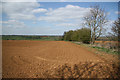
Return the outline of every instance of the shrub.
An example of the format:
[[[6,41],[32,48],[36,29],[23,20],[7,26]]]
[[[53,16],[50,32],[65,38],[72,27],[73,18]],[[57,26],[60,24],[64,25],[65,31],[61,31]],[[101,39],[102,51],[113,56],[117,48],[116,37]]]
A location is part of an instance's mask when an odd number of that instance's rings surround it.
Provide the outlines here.
[[[90,29],[88,28],[81,28],[83,29],[74,30],[76,31],[71,30],[67,32],[64,32],[63,40],[70,41],[79,41],[85,43],[89,43],[90,41],[90,36],[91,38],[90,33]]]

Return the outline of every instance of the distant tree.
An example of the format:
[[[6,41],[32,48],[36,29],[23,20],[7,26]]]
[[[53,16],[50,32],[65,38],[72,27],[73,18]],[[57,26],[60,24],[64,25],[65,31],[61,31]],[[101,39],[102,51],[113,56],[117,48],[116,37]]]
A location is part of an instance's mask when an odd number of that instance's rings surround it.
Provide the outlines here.
[[[80,40],[84,43],[89,43],[90,41],[91,36],[90,33],[91,35],[90,30],[89,28],[81,28],[83,29],[79,29],[81,30],[80,33],[81,33],[80,36]]]
[[[120,31],[120,18],[117,18],[119,19],[115,21],[112,27],[112,29],[111,29],[114,35],[114,36],[118,36]]]
[[[114,21],[113,25],[111,29],[112,33],[110,33],[113,39],[114,38],[116,40],[120,39],[120,18],[117,19],[119,20]]]
[[[83,29],[74,30],[76,31],[71,30],[67,32],[64,32],[64,37],[63,35],[64,40],[71,41],[80,41],[84,43],[89,43],[90,41],[90,36],[91,38],[90,33],[90,29],[88,28],[81,28]]]
[[[65,33],[64,31],[63,37],[62,35],[61,40],[65,40],[66,31]]]
[[[72,41],[78,41],[78,32],[79,31],[75,30],[72,35]]]
[[[72,41],[72,37],[73,31],[71,30],[67,32],[66,32],[64,36],[64,40]]]
[[[91,30],[91,43],[94,44],[95,40],[101,36],[102,34],[103,27],[107,21],[106,15],[107,17],[107,15],[103,9],[101,9],[98,5],[96,6],[91,7],[90,13],[87,14],[84,18],[85,22],[85,26],[88,26]]]

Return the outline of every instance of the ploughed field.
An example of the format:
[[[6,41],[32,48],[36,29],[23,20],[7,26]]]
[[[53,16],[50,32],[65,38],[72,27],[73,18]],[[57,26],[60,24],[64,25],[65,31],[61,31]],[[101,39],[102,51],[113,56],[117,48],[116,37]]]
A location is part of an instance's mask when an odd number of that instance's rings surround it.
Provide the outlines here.
[[[2,45],[2,74],[3,78],[100,78],[119,77],[119,74],[117,66],[115,64],[107,62],[100,56],[79,45],[70,42],[60,41],[40,41],[22,40],[3,40]]]

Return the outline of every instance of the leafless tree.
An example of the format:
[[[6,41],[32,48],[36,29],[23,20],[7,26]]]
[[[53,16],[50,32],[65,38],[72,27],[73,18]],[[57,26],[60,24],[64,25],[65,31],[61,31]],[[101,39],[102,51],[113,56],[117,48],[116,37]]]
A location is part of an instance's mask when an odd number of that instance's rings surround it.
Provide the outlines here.
[[[85,23],[84,22],[85,26],[86,26],[90,27],[91,31],[91,43],[94,44],[95,40],[100,37],[101,34],[102,36],[102,32],[104,28],[102,27],[106,24],[105,23],[109,22],[107,20],[107,13],[103,10],[105,9],[100,8],[97,4],[96,6],[92,6],[90,12],[91,13],[89,13],[84,17]]]
[[[117,38],[120,37],[120,18],[117,18],[119,19],[115,21],[111,29],[113,33],[112,35]]]

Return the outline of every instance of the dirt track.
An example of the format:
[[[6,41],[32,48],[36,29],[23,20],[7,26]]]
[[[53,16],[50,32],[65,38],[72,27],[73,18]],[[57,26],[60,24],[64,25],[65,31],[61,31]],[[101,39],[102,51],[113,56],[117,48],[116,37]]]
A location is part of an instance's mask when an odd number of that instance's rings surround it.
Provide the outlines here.
[[[2,63],[3,71],[3,77],[6,78],[26,78],[32,78],[43,77],[43,72],[46,70],[52,69],[58,66],[58,65],[62,65],[66,63],[70,64],[71,65],[78,64],[80,62],[100,62],[104,62],[101,57],[97,56],[96,55],[96,54],[89,51],[85,48],[73,43],[61,41],[32,41],[26,40],[28,41],[22,40],[18,41],[14,40],[15,41],[10,40],[8,41],[3,41],[2,44],[2,51],[3,65]]]

